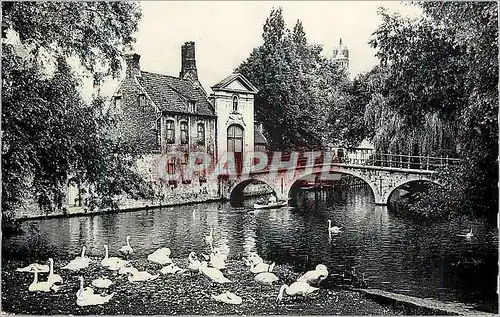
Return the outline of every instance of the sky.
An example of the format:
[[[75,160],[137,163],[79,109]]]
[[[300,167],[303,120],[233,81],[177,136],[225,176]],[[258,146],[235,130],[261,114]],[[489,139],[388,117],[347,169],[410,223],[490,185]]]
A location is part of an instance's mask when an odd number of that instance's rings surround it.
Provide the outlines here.
[[[273,8],[282,7],[286,26],[292,29],[298,18],[302,21],[309,43],[323,45],[323,55],[332,57],[332,50],[338,45],[340,37],[349,50],[350,56],[350,71],[353,76],[371,69],[378,62],[374,56],[375,51],[368,44],[372,34],[381,22],[377,12],[378,7],[384,6],[391,11],[397,11],[404,15],[419,15],[420,9],[399,1],[289,1],[285,2],[265,1],[143,1],[141,5],[143,14],[136,37],[135,52],[141,55],[140,63],[142,70],[177,76],[180,70],[181,46],[185,41],[195,41],[196,59],[199,79],[206,90],[233,72],[236,67],[249,56],[253,49],[262,44],[263,24]],[[109,81],[102,91],[107,94],[112,93],[117,88],[118,82]]]

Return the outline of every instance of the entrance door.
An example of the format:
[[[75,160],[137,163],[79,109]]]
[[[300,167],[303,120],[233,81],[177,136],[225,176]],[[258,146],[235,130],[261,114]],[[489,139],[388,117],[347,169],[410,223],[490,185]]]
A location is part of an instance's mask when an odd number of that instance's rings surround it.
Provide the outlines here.
[[[240,174],[242,170],[243,156],[243,129],[241,126],[232,124],[228,127],[227,134],[227,149],[229,153],[232,152],[234,153],[235,161],[235,166],[237,174]]]

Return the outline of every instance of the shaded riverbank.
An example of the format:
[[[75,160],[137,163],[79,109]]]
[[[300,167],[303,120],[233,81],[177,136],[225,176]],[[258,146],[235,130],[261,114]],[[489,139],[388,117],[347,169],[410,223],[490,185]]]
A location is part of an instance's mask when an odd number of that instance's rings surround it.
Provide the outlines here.
[[[57,293],[32,293],[27,291],[33,277],[31,273],[15,272],[15,268],[28,264],[28,262],[8,261],[3,263],[2,278],[2,294],[3,310],[8,313],[49,315],[50,314],[72,314],[76,315],[93,314],[153,314],[180,315],[201,314],[262,315],[267,314],[290,315],[400,315],[408,312],[378,303],[357,292],[341,289],[322,289],[308,299],[286,297],[280,305],[275,302],[281,283],[290,284],[300,276],[287,265],[277,265],[274,272],[281,280],[272,288],[266,287],[262,288],[253,280],[254,276],[240,260],[232,260],[227,263],[227,275],[234,283],[224,285],[214,284],[205,276],[184,274],[162,276],[154,281],[131,283],[124,276],[116,275],[98,265],[100,259],[96,257],[90,267],[78,272],[65,271],[57,269],[68,262],[55,259],[56,272],[63,277],[64,285]],[[106,292],[116,294],[109,303],[101,306],[80,307],[76,305],[76,293],[79,287],[78,276],[85,276],[85,286],[89,286],[92,280],[101,276],[106,276],[115,282]],[[211,294],[217,295],[225,291],[230,291],[242,297],[244,302],[240,305],[220,304],[211,298]],[[142,259],[132,260],[133,265],[141,270],[147,269],[152,274],[159,272],[160,266]],[[174,260],[180,267],[186,267],[187,259]],[[99,294],[104,292],[95,289]]]

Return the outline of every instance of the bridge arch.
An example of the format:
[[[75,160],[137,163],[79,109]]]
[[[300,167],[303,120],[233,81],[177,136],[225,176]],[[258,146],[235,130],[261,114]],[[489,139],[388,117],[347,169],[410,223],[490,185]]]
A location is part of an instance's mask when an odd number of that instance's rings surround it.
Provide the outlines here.
[[[235,199],[243,196],[243,191],[249,184],[256,183],[264,184],[271,188],[274,193],[274,195],[278,197],[279,199],[279,192],[272,183],[266,181],[258,178],[248,178],[250,179],[245,179],[240,181],[236,183],[230,188],[229,193],[229,199],[231,203],[237,200]]]
[[[383,199],[381,194],[379,190],[373,180],[366,176],[361,173],[351,170],[345,169],[336,169],[334,173],[337,174],[343,174],[353,176],[360,179],[366,183],[370,187],[373,194],[375,203],[380,204]],[[315,173],[307,173],[309,174],[304,174],[299,177],[294,179],[286,189],[284,196],[289,199],[291,194],[293,193],[293,189],[295,184],[303,178],[312,175],[318,175]]]
[[[402,180],[395,183],[389,188],[383,196],[382,198],[382,202],[384,205],[388,204],[389,200],[391,196],[395,191],[396,190],[404,185],[417,182],[423,182],[433,184],[435,184],[439,186],[443,186],[440,183],[427,177],[419,177],[421,178],[417,178]]]

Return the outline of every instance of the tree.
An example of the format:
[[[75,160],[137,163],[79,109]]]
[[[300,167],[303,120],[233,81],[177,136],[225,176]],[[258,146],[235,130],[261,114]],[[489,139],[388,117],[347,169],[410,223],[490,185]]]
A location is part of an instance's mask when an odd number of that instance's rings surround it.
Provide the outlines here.
[[[249,79],[260,90],[255,100],[256,120],[263,123],[272,150],[319,149],[325,147],[329,140],[329,125],[328,120],[330,111],[342,93],[339,87],[347,80],[346,74],[331,61],[321,56],[322,46],[308,44],[302,22],[298,20],[292,32],[286,28],[283,18],[282,9],[278,8],[272,11],[265,23],[263,29],[264,44],[254,49],[247,60],[242,63],[236,70]]]
[[[497,160],[498,152],[498,129],[496,119],[498,112],[498,46],[497,42],[498,28],[498,15],[496,3],[487,2],[474,3],[470,2],[460,3],[456,2],[434,3],[418,3],[424,10],[424,17],[417,19],[410,19],[380,11],[384,23],[375,31],[372,43],[382,64],[387,66],[388,72],[383,84],[385,93],[376,93],[367,107],[366,116],[379,149],[384,151],[401,152],[409,151],[415,154],[461,156],[464,164],[454,169],[442,171],[438,177],[445,186],[440,188],[436,187],[414,209],[430,214],[429,208],[447,213],[457,210],[467,213],[482,214],[493,214],[497,212],[498,191],[497,187],[498,175]]]
[[[98,86],[105,75],[117,76],[121,68],[121,54],[124,47],[132,43],[140,15],[139,7],[133,2],[68,2],[62,3],[40,2],[3,2],[2,7],[2,17],[9,31],[18,35],[19,41],[3,39],[2,44],[2,138],[3,142],[2,155],[2,212],[8,218],[28,198],[34,198],[40,207],[47,212],[61,207],[63,199],[62,190],[69,180],[82,184],[86,183],[95,188],[99,204],[110,205],[110,197],[120,191],[123,187],[107,188],[119,185],[130,178],[130,172],[123,171],[130,165],[122,164],[127,157],[109,134],[114,120],[104,111],[104,100],[96,93],[91,103],[82,98],[80,91],[82,86],[79,70],[83,69],[94,77],[94,86]],[[71,59],[77,61],[72,68],[67,61]],[[111,181],[109,175],[116,175]]]

